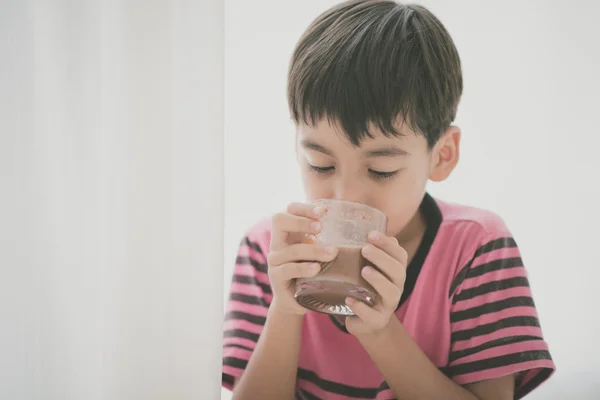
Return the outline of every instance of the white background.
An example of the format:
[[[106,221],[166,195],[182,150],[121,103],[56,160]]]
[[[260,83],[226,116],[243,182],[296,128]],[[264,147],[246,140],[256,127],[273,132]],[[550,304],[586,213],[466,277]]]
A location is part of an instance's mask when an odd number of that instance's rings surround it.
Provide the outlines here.
[[[491,209],[503,217],[520,245],[530,278],[543,329],[559,371],[529,398],[534,399],[600,399],[600,384],[597,379],[600,363],[598,295],[600,200],[598,137],[600,51],[599,3],[584,0],[568,3],[557,1],[432,1],[423,1],[441,20],[453,36],[463,62],[465,89],[457,120],[463,131],[461,163],[447,182],[430,187],[431,193],[443,199]],[[313,18],[336,2],[329,0],[284,1],[280,0],[227,0],[226,4],[225,69],[225,298],[228,291],[237,248],[242,235],[259,219],[284,208],[289,201],[303,199],[294,156],[294,131],[288,117],[285,95],[287,67],[295,43]]]
[[[0,0],[0,400],[85,400],[216,399],[220,396],[222,297],[223,179],[222,175],[223,83],[223,3],[218,0],[186,1],[55,0],[50,1]]]

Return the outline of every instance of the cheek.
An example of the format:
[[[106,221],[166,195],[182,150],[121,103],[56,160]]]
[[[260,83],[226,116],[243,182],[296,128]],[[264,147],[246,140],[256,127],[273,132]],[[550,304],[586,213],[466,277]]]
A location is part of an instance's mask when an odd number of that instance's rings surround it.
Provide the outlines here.
[[[330,185],[327,185],[325,181],[309,171],[302,171],[302,181],[305,194],[306,200],[311,201],[319,199],[328,198],[332,197]]]
[[[405,177],[395,185],[386,193],[379,198],[384,200],[380,204],[381,209],[385,212],[388,217],[388,235],[396,236],[406,227],[418,211],[424,194],[426,189],[427,176],[420,172]]]
[[[420,203],[416,202],[417,203],[409,204],[405,203],[404,205],[398,207],[391,211],[388,215],[388,219],[387,236],[398,236],[407,226],[410,222],[417,211],[419,207]]]

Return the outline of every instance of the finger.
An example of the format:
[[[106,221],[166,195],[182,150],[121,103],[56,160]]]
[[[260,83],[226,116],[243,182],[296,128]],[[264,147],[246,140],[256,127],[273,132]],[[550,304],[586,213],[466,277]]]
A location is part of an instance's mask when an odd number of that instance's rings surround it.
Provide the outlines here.
[[[364,278],[375,290],[381,298],[381,303],[384,308],[395,310],[398,305],[400,299],[403,291],[400,286],[393,283],[381,273],[372,267],[368,266],[362,269],[361,273]]]
[[[287,205],[286,213],[293,215],[309,218],[315,219],[319,219],[323,217],[326,211],[325,207],[321,206],[316,206],[312,204],[294,202]]]
[[[399,247],[398,240],[394,237],[389,237],[379,232],[374,231],[369,234],[368,238],[370,243],[381,249],[400,262],[404,266],[406,267],[408,258],[407,253],[400,245]]]
[[[272,219],[273,232],[293,233],[318,234],[321,230],[321,224],[318,220],[303,216],[299,216],[286,213],[280,213],[273,216]]]
[[[351,309],[355,315],[349,319],[358,318],[365,323],[372,326],[379,326],[380,322],[383,318],[381,312],[356,299],[348,297],[345,301],[347,306]],[[345,324],[348,325],[349,321]]]
[[[307,261],[316,262],[328,262],[333,260],[337,256],[338,250],[334,247],[328,247],[311,244],[300,243],[287,246],[280,250],[274,251],[268,254],[267,259],[269,266],[278,266],[286,263]]]
[[[299,278],[308,278],[316,276],[320,272],[321,267],[320,263],[308,262],[302,263],[289,263],[274,267],[269,269],[269,276],[272,281],[284,282]]]
[[[366,259],[371,262],[386,276],[392,281],[392,283],[403,288],[405,275],[405,267],[397,260],[381,249],[370,244],[362,248],[362,253],[365,258]]]

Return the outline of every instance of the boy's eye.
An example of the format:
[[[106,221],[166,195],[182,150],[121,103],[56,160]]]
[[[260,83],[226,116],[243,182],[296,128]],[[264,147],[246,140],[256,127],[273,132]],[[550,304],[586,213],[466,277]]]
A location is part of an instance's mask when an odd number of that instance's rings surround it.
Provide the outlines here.
[[[398,174],[399,170],[388,172],[378,171],[369,169],[369,173],[371,177],[378,180],[391,179],[395,177]],[[308,164],[309,169],[315,173],[324,174],[330,173],[334,171],[336,167],[330,166],[326,167],[322,167]]]
[[[319,173],[327,173],[332,171],[336,168],[332,166],[326,167],[322,167],[316,166],[309,164],[309,168],[314,172]]]
[[[399,171],[399,170],[388,172],[377,171],[373,170],[369,170],[369,173],[376,179],[381,179],[379,180],[386,179],[390,179],[395,177]]]

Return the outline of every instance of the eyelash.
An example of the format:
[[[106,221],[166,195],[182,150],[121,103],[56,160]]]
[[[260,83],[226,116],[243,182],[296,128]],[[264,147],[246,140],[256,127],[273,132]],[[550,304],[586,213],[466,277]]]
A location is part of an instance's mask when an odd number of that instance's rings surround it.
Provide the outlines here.
[[[393,179],[397,175],[399,171],[388,172],[384,172],[369,170],[370,175],[376,180],[380,180]],[[334,169],[334,167],[321,167],[315,166],[308,164],[310,171],[320,174],[326,174],[332,172]]]

